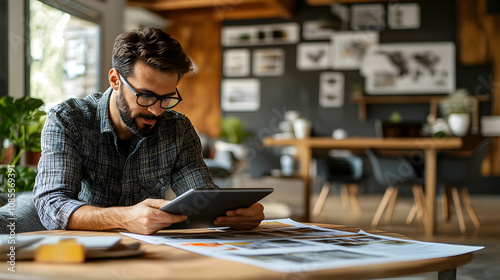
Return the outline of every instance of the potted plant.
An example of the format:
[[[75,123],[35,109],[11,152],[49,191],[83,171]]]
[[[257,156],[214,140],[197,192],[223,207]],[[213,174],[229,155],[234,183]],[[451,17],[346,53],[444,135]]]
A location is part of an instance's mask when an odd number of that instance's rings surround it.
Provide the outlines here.
[[[448,125],[452,133],[457,136],[462,137],[466,135],[468,131],[470,124],[470,113],[473,109],[473,103],[466,89],[460,89],[455,92],[451,94],[441,101],[440,106],[442,112],[448,121]]]
[[[246,131],[242,122],[238,117],[234,116],[228,116],[221,119],[221,131],[219,135],[220,140],[215,143],[216,149],[223,150],[231,151],[232,155],[238,160],[243,159],[246,153],[246,151],[243,145],[244,140],[251,136],[251,132]]]
[[[9,96],[5,96],[0,99],[0,134],[1,144],[0,161],[9,164],[0,169],[0,189],[5,192],[7,190],[6,186],[7,178],[15,178],[15,186],[16,192],[31,191],[34,185],[34,180],[37,172],[30,167],[18,165],[20,159],[24,152],[29,151],[39,152],[41,148],[41,132],[45,123],[46,113],[39,108],[44,104],[42,100],[29,97],[24,97],[16,100]]]

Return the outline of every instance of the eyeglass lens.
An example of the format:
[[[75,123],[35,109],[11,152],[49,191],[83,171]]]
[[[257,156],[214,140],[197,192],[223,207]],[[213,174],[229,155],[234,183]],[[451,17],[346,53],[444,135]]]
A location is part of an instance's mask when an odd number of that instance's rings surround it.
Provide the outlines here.
[[[177,105],[180,101],[179,99],[175,98],[165,98],[160,99],[154,96],[150,95],[139,95],[137,101],[139,105],[144,106],[150,106],[154,104],[158,99],[161,103],[160,105],[162,109],[167,109],[172,108]]]

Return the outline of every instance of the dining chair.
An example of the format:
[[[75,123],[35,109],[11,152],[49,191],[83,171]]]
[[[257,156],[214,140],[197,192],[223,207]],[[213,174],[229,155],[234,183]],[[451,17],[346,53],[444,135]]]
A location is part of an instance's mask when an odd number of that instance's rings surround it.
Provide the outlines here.
[[[355,213],[359,214],[362,211],[357,197],[359,183],[362,181],[364,171],[363,166],[363,159],[357,155],[351,154],[340,156],[328,156],[316,158],[318,175],[323,178],[324,183],[319,196],[315,204],[311,216],[316,217],[320,215],[324,207],[325,202],[327,198],[331,188],[335,184],[340,184],[340,188],[341,200],[343,205],[349,205]]]
[[[488,152],[491,146],[491,142],[488,138],[479,143],[471,155],[463,156],[444,154],[439,155],[437,159],[437,182],[445,187],[442,198],[443,204],[443,212],[446,220],[449,220],[450,208],[450,201],[452,199],[459,224],[460,232],[465,233],[466,229],[464,216],[462,210],[462,203],[476,229],[480,229],[480,223],[476,213],[472,206],[468,192],[468,187],[477,183],[481,176],[481,171],[482,163]],[[451,199],[449,197],[451,188]],[[461,190],[459,196],[459,187]]]
[[[386,223],[390,223],[392,219],[395,204],[399,189],[399,187],[406,187],[411,186],[414,199],[415,202],[410,210],[410,214],[414,213],[418,215],[418,219],[426,216],[423,188],[424,178],[418,175],[415,169],[406,158],[402,156],[394,157],[383,157],[378,155],[371,149],[364,149],[370,163],[374,178],[377,183],[386,189],[382,199],[376,211],[371,224],[374,228],[378,225],[385,210]]]

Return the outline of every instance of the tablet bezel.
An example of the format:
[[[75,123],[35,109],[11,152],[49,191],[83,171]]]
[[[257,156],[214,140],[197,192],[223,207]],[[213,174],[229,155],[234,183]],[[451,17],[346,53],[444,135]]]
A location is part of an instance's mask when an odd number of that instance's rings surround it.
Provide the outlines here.
[[[183,215],[187,215],[188,219],[184,222],[172,224],[168,229],[202,228],[213,227],[218,227],[212,223],[219,216],[225,216],[226,211],[249,207],[274,191],[274,188],[221,188],[217,189],[192,189],[184,193],[160,208],[160,210],[173,214]]]

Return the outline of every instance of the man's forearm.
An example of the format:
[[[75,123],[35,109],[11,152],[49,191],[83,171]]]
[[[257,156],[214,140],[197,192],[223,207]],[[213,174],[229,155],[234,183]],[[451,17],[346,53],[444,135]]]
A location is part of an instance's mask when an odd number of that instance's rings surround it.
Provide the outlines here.
[[[114,207],[104,208],[87,205],[84,205],[73,212],[68,221],[67,227],[68,229],[83,230],[107,230],[111,229],[124,228],[124,221],[123,214],[126,207]]]

